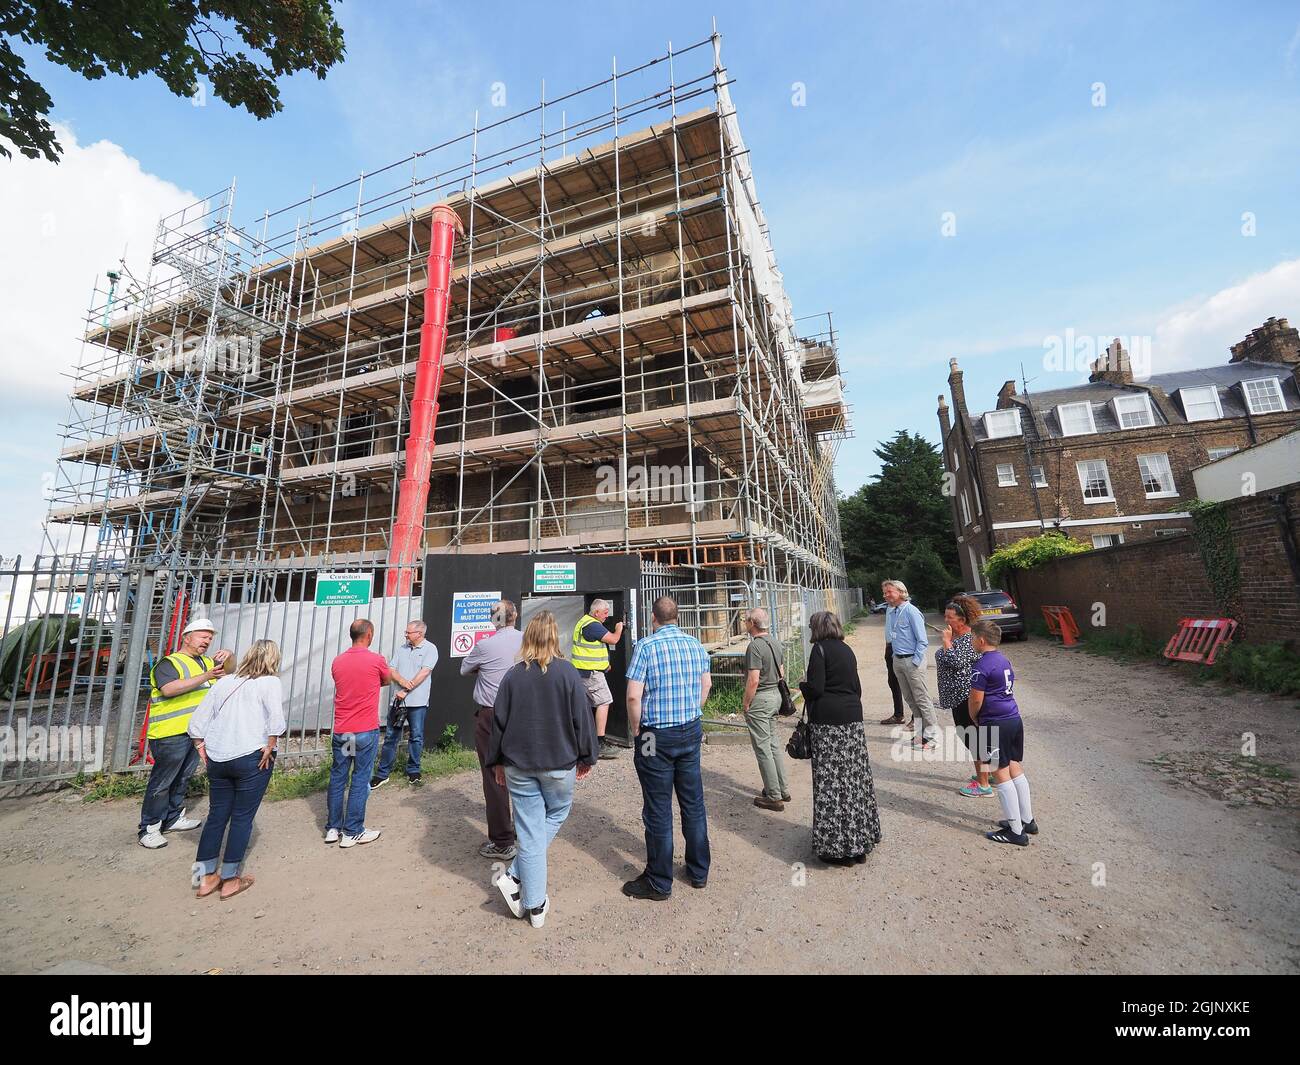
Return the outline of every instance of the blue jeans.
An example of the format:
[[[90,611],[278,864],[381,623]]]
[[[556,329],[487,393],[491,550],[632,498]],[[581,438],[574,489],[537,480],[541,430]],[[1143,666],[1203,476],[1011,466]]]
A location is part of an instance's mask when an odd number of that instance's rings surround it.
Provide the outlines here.
[[[706,881],[711,863],[701,772],[702,721],[697,719],[685,726],[643,727],[634,742],[634,764],[643,792],[643,816],[647,854],[645,875],[656,891],[671,894],[673,853],[672,794],[676,790],[686,848],[685,861],[688,874],[695,881]]]
[[[222,838],[226,837],[224,860],[220,866],[221,879],[236,877],[247,848],[255,815],[271,778],[273,763],[264,770],[258,768],[263,752],[258,751],[224,762],[209,759],[207,769],[210,790],[208,815],[199,842],[196,858],[204,873],[209,875],[217,871]]]
[[[332,763],[327,795],[327,829],[338,829],[348,836],[360,835],[364,830],[364,821],[372,771],[379,745],[377,729],[365,732],[334,734],[332,741]],[[347,789],[346,816],[344,809],[344,796]]]
[[[409,778],[420,774],[421,758],[424,741],[424,731],[425,717],[428,710],[427,706],[411,707],[406,709],[409,740],[406,773]],[[401,727],[395,728],[391,725],[386,725],[383,746],[375,776],[381,780],[386,780],[392,771],[397,756],[401,735]],[[389,716],[393,717],[393,708],[399,704],[390,705]]]
[[[572,804],[577,769],[534,772],[525,772],[507,764],[504,770],[513,808],[518,854],[507,871],[521,882],[521,905],[530,909],[542,906],[547,894],[547,848],[567,818]]]
[[[170,828],[184,810],[188,782],[201,761],[189,735],[183,733],[175,736],[149,740],[149,746],[154,762],[148,781],[143,801],[138,835],[143,837],[150,825],[161,822],[162,830]]]

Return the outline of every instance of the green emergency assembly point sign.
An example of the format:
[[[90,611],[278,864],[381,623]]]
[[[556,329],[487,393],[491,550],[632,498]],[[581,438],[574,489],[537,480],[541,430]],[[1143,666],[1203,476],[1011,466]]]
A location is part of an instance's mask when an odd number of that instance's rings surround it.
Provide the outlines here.
[[[317,576],[315,592],[315,606],[363,606],[371,603],[372,579],[369,574],[321,573]]]
[[[534,566],[534,592],[576,592],[576,562],[536,562]]]

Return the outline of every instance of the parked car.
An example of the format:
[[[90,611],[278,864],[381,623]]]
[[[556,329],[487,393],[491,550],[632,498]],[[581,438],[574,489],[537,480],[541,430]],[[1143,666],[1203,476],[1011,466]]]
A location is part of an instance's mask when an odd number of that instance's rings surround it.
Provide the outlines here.
[[[875,602],[873,599],[870,603],[869,609],[871,614],[883,614],[889,605],[885,601]]]
[[[1005,637],[1025,640],[1027,636],[1023,615],[1012,597],[1004,591],[997,589],[982,591],[970,591],[963,593],[974,598],[981,604],[981,619],[995,622],[1001,629]]]

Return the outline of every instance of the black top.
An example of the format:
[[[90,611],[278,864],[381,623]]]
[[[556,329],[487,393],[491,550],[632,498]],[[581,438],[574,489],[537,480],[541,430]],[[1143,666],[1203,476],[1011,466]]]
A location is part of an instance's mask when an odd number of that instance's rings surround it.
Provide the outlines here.
[[[505,672],[494,702],[492,733],[484,765],[508,764],[528,773],[569,769],[577,764],[594,765],[597,759],[594,720],[584,685],[573,664],[556,658],[550,662],[544,674],[536,663],[517,663]]]
[[[836,639],[826,639],[814,643],[810,656],[805,679],[799,683],[804,695],[808,721],[816,725],[840,725],[863,721],[861,690],[856,657],[844,641]]]

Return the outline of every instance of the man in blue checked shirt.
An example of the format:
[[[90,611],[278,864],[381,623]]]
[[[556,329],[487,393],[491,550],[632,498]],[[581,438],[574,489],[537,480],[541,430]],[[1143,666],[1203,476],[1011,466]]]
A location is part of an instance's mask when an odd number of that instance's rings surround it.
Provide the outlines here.
[[[692,888],[705,888],[711,862],[701,773],[702,707],[711,689],[710,657],[698,640],[679,629],[677,605],[671,597],[661,596],[653,604],[653,633],[636,643],[626,675],[628,720],[634,740],[634,763],[642,788],[647,860],[643,874],[623,885],[622,892],[631,898],[666,901],[671,895],[673,852],[672,795],[676,790],[686,848],[686,870]]]
[[[910,602],[910,596],[904,582],[888,579],[882,586],[883,595],[889,605],[886,611],[886,635],[893,652],[893,669],[903,695],[915,718],[922,718],[921,732],[912,740],[912,746],[921,750],[934,750],[938,733],[937,716],[926,684],[925,659],[928,642],[924,618],[920,610]]]

